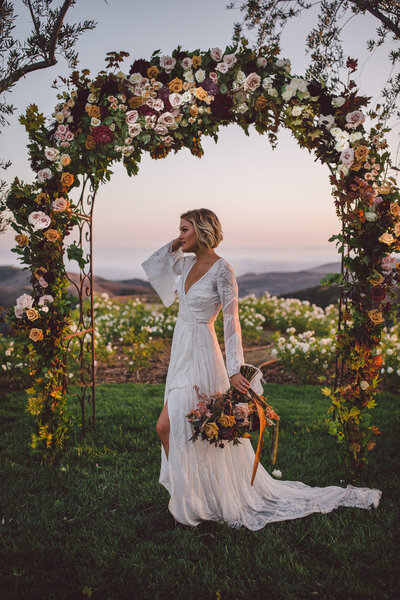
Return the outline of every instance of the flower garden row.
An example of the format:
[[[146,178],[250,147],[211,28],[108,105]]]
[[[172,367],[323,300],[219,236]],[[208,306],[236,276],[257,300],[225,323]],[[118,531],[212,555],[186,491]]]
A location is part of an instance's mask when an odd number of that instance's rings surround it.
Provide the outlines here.
[[[318,374],[332,372],[335,364],[338,311],[334,304],[323,309],[307,301],[279,298],[266,293],[259,297],[249,295],[239,300],[239,313],[244,346],[265,342],[264,337],[266,329],[277,332],[268,340],[272,343],[265,353],[277,356],[282,362],[287,372],[295,374],[302,383],[315,382]],[[96,359],[98,363],[113,366],[116,356],[122,356],[127,369],[137,373],[149,367],[152,360],[171,339],[177,317],[178,307],[177,303],[169,307],[155,306],[150,310],[139,300],[117,301],[105,294],[96,295],[94,306],[96,327],[95,336]],[[381,355],[383,360],[380,372],[382,387],[400,392],[400,318],[391,328],[385,328],[377,354]],[[2,335],[0,339],[0,359],[4,375],[8,375],[9,381],[28,381],[29,362],[25,352],[9,337]],[[17,313],[22,310],[31,311],[32,296],[23,295],[14,309]],[[221,312],[215,324],[218,338],[223,344],[223,320]],[[46,295],[40,303],[40,310],[46,314],[51,297]],[[70,360],[68,376],[73,380],[76,364]],[[78,315],[75,310],[71,316],[77,323]],[[76,325],[71,325],[71,332],[75,330]],[[319,381],[328,380],[322,376]]]

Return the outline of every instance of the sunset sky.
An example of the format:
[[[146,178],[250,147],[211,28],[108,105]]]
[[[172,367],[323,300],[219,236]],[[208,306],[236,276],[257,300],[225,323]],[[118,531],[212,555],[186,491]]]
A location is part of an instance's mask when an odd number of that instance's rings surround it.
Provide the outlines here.
[[[331,194],[328,168],[314,161],[314,157],[298,147],[287,131],[280,132],[278,149],[271,149],[266,138],[253,131],[247,138],[241,129],[233,125],[220,130],[218,145],[206,137],[203,141],[205,156],[201,159],[192,156],[186,149],[159,162],[143,155],[138,177],[129,178],[121,165],[114,165],[112,182],[101,187],[96,197],[94,227],[94,271],[96,275],[112,278],[146,277],[140,264],[153,251],[178,235],[179,215],[188,209],[206,207],[215,210],[221,221],[225,237],[217,252],[231,262],[238,275],[248,271],[297,270],[339,260],[335,245],[327,240],[340,229]],[[224,47],[231,42],[234,21],[240,18],[238,11],[225,10],[226,0],[127,2],[120,0],[79,2],[68,14],[70,22],[93,17],[98,23],[96,29],[85,34],[79,41],[80,68],[90,68],[93,78],[103,67],[106,51],[125,50],[131,54],[121,69],[127,72],[132,61],[138,58],[149,58],[156,48],[169,55],[178,44],[188,50]],[[50,115],[57,101],[57,91],[51,88],[52,81],[60,74],[68,74],[65,62],[61,59],[55,67],[33,73],[14,87],[9,99],[18,109],[0,139],[1,156],[12,160],[12,167],[5,173],[9,182],[16,176],[29,183],[33,179],[26,152],[27,137],[17,118],[33,101],[45,115]],[[359,59],[360,68],[355,78],[362,94],[376,98],[390,70],[383,47],[372,56],[365,50],[365,40],[374,35],[374,21],[366,17],[352,20],[345,29],[346,54]],[[293,22],[284,33],[281,56],[292,59],[292,73],[300,76],[304,73],[308,60],[304,52],[304,39],[312,21],[311,14]],[[10,249],[14,244],[14,233],[10,231],[0,237],[0,264],[20,266]],[[17,1],[20,34],[29,24],[28,9]],[[392,134],[390,144],[395,150],[398,135]],[[77,271],[74,262],[70,269]]]

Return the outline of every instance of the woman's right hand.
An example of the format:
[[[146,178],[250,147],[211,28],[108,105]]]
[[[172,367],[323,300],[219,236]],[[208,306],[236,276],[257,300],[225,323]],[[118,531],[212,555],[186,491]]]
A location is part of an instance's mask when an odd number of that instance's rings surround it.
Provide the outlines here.
[[[230,379],[232,386],[240,392],[244,394],[248,391],[250,385],[249,381],[245,378],[244,379],[243,375],[239,372],[230,377]]]
[[[178,237],[173,240],[172,241],[172,252],[175,252],[181,245],[181,241],[180,243],[179,237]]]

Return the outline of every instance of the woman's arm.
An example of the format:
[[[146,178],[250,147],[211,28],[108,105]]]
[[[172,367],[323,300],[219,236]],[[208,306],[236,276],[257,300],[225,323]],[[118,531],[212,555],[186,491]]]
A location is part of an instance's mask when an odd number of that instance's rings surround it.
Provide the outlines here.
[[[224,335],[227,373],[233,386],[239,391],[243,393],[247,392],[250,384],[240,373],[240,367],[244,362],[240,324],[238,310],[238,287],[233,269],[230,265],[225,263],[221,268],[218,274],[217,286],[222,306],[224,322]]]
[[[165,306],[170,306],[175,299],[176,285],[176,281],[177,275],[181,274],[184,257],[184,255],[177,238],[166,244],[155,252],[146,260],[141,264],[148,277],[150,283],[160,297]]]

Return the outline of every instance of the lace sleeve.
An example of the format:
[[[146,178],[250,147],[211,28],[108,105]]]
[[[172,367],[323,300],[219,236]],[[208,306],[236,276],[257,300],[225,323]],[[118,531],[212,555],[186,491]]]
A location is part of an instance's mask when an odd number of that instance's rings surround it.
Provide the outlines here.
[[[218,272],[217,287],[222,306],[224,323],[224,334],[226,361],[227,372],[229,377],[239,372],[241,366],[244,362],[241,334],[241,330],[238,312],[238,287],[233,269],[227,262]]]
[[[174,252],[172,252],[172,241],[156,251],[147,259],[141,265],[146,273],[150,283],[161,299],[165,306],[169,306],[175,301],[176,283],[176,277],[181,274],[184,257],[184,253],[180,247]]]

